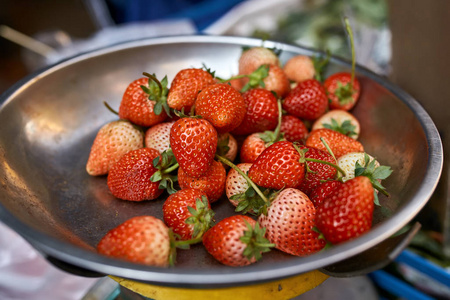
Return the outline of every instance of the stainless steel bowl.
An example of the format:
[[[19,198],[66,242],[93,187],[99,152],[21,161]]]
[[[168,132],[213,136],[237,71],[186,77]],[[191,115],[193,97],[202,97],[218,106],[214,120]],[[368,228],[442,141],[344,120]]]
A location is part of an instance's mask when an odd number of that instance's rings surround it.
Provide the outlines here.
[[[118,108],[124,88],[145,71],[162,77],[166,74],[170,80],[181,68],[208,66],[221,78],[235,74],[242,46],[261,46],[261,40],[247,38],[204,36],[182,36],[143,40],[119,45],[74,57],[23,79],[1,96],[0,123],[0,219],[24,237],[53,263],[72,272],[89,276],[100,276],[106,274],[163,285],[199,287],[228,286],[274,280],[318,269],[331,271],[343,261],[359,262],[357,257],[377,247],[384,249],[392,249],[400,243],[391,237],[415,217],[427,202],[434,190],[440,177],[443,161],[441,141],[433,122],[418,102],[396,86],[361,67],[356,68],[362,87],[361,98],[353,112],[360,119],[362,131],[360,139],[367,151],[384,164],[392,166],[394,172],[385,184],[392,197],[381,197],[382,208],[376,208],[373,229],[359,238],[308,257],[294,257],[275,250],[265,255],[261,262],[244,268],[232,268],[217,264],[200,245],[178,252],[178,263],[175,268],[165,269],[140,265],[102,256],[96,253],[95,246],[107,231],[132,216],[149,214],[162,218],[161,207],[164,199],[140,203],[125,202],[114,198],[108,191],[105,177],[91,177],[84,171],[90,148],[97,131],[103,124],[116,118],[101,103],[106,100],[111,106]],[[300,54],[315,55],[313,50],[267,41],[263,45],[283,50],[280,57],[283,62],[293,55]],[[224,199],[213,205],[218,220],[233,212],[233,207]],[[333,57],[329,72],[350,68],[348,63]],[[370,256],[375,262],[383,258]],[[354,271],[350,268],[344,274]]]

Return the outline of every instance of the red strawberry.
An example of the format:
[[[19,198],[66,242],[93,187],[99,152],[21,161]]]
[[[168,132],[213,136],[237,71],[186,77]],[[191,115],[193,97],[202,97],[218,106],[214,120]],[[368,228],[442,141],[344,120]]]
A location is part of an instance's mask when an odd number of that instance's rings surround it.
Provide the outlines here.
[[[307,161],[307,171],[305,177],[300,186],[299,189],[306,194],[309,195],[311,191],[323,181],[333,179],[336,175],[337,171],[334,167],[320,162]],[[298,147],[304,152],[305,158],[318,160],[328,162],[332,164],[336,163],[333,157],[327,152],[315,148],[311,148],[303,146]]]
[[[244,74],[248,75],[255,71],[259,66],[267,64],[280,65],[278,57],[275,52],[267,48],[261,47],[254,47],[243,51],[239,60],[239,74]]]
[[[195,102],[195,113],[211,123],[216,129],[218,133],[222,133],[229,132],[238,127],[244,118],[247,108],[244,99],[240,93],[228,84],[218,83],[206,87],[199,93]]]
[[[179,165],[183,170],[187,174],[192,177],[197,178],[203,175],[209,168],[214,159],[214,156],[216,151],[218,138],[216,130],[207,120],[190,117],[186,117],[180,119],[173,124],[170,134],[170,144],[174,155]]]
[[[157,84],[155,80],[157,80],[155,77],[150,75],[152,77],[144,77],[136,80],[129,84],[124,93],[119,109],[119,117],[122,119],[126,119],[137,125],[145,127],[149,127],[164,121],[167,117],[166,113],[168,110],[166,99],[167,91],[167,78]],[[166,108],[166,112],[162,111],[164,106]]]
[[[251,179],[259,186],[278,190],[283,188],[296,187],[300,185],[304,177],[305,173],[304,163],[299,162],[301,156],[290,141],[281,141],[273,144],[264,150],[255,161],[248,174]]]
[[[301,82],[287,95],[283,103],[283,108],[290,114],[303,119],[314,120],[324,114],[328,107],[328,99],[325,90],[319,81],[315,79],[310,79]]]
[[[242,163],[253,163],[257,158],[266,148],[266,143],[261,137],[261,133],[255,133],[250,135],[244,140],[244,141],[241,147],[240,152],[240,159]]]
[[[273,245],[268,243],[267,239],[264,238],[265,233],[265,229],[259,227],[258,223],[250,217],[242,215],[234,215],[224,219],[208,230],[203,236],[203,244],[208,252],[217,260],[224,265],[233,266],[244,266],[255,262],[261,258],[263,252],[267,252]]]
[[[349,39],[351,47],[352,59],[352,68],[351,73],[347,72],[342,72],[336,73],[327,78],[324,82],[324,86],[327,92],[328,97],[330,101],[330,109],[336,109],[349,110],[354,107],[359,98],[360,92],[360,85],[358,80],[355,75],[355,69],[356,61],[355,52],[352,29],[347,18],[345,18],[346,29]]]
[[[357,237],[370,230],[372,223],[374,204],[374,190],[369,178],[363,176],[359,176],[347,181],[337,188],[331,195],[324,199],[322,204],[317,208],[317,227],[323,234],[326,240],[333,244],[337,244]]]
[[[153,165],[153,160],[160,155],[157,150],[150,148],[143,148],[131,151],[124,155],[117,163],[112,166],[107,178],[107,184],[112,194],[119,199],[134,201],[152,200],[158,198],[164,190],[159,188],[159,182],[152,182],[150,179],[157,170]]]
[[[306,146],[320,149],[324,151],[328,151],[327,150],[324,144],[321,140],[322,137],[330,148],[333,153],[337,158],[345,154],[352,152],[363,152],[364,150],[363,145],[359,142],[343,134],[333,130],[325,128],[322,128],[311,131],[309,136],[306,141]]]
[[[344,134],[354,139],[358,139],[360,131],[360,126],[359,122],[355,116],[344,110],[336,109],[328,112],[323,115],[313,123],[312,130],[321,128],[325,128],[332,129],[339,132]]]
[[[182,189],[190,188],[194,188],[200,190],[206,194],[210,203],[217,201],[224,193],[225,189],[226,173],[224,166],[219,162],[214,160],[211,165],[209,169],[201,176],[197,178],[192,177],[188,175],[184,172],[183,168],[178,168],[178,183]]]
[[[284,134],[284,138],[288,141],[292,142],[296,142],[304,140],[307,138],[309,132],[302,120],[292,115],[283,115],[282,118],[281,126],[280,131]]]
[[[114,164],[125,154],[132,150],[142,148],[144,139],[143,132],[131,123],[125,120],[117,120],[104,125],[98,132],[91,148],[89,157],[86,166],[87,174],[94,176],[107,174],[112,166]]]
[[[348,110],[352,109],[357,102],[359,98],[360,92],[360,84],[357,78],[355,77],[351,85],[351,73],[345,72],[339,72],[341,73],[336,73],[327,78],[324,82],[324,86],[326,90],[328,97],[330,101],[330,109],[340,109],[348,111]]]
[[[314,231],[316,211],[313,204],[305,194],[297,189],[287,188],[280,192],[268,208],[267,215],[261,214],[258,220],[263,228],[264,226],[267,231],[266,235],[269,241],[275,244],[277,249],[290,254],[298,256],[304,256],[312,254],[322,249],[325,245],[325,241],[319,238],[319,234]]]
[[[202,69],[190,68],[188,69],[184,69],[178,72],[172,81],[169,93],[168,92],[167,102],[170,107],[176,110],[181,111],[183,108],[186,113],[190,111],[193,105],[198,94],[201,90],[207,86],[215,83],[214,76],[209,72]]]
[[[146,147],[156,149],[161,153],[170,148],[170,132],[172,125],[176,122],[164,122],[153,126],[148,129],[145,134],[145,139],[144,139]]]
[[[163,207],[163,214],[164,222],[172,229],[174,233],[178,235],[181,240],[187,240],[201,237],[210,227],[213,221],[214,214],[211,208],[206,195],[202,191],[195,189],[184,189],[172,194],[165,200]]]
[[[276,129],[275,128],[278,122],[278,110],[277,99],[270,91],[260,88],[255,88],[247,91],[242,95],[247,107],[246,113],[242,122],[237,128],[233,130],[233,134],[240,135],[247,135],[253,133]]]
[[[301,82],[309,79],[313,79],[315,75],[315,67],[313,61],[309,56],[303,55],[296,55],[288,60],[285,64],[283,68],[284,72],[291,81],[296,82]]]
[[[311,191],[310,195],[310,199],[313,203],[315,207],[318,207],[323,201],[326,198],[337,188],[342,184],[342,182],[337,180],[329,180],[331,181],[326,181],[321,184],[317,186]]]
[[[97,250],[101,254],[137,263],[161,267],[166,267],[169,265],[170,243],[169,230],[165,224],[160,220],[151,216],[138,216],[128,220],[111,230],[102,238],[97,246]]]

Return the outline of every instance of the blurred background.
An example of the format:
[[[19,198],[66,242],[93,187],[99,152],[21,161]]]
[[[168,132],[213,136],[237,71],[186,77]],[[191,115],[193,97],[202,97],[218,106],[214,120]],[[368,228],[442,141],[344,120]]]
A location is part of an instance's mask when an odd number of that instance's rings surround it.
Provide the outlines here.
[[[130,40],[167,35],[201,34],[250,36],[279,41],[324,50],[328,49],[335,55],[350,59],[350,52],[342,21],[343,16],[348,16],[355,32],[357,62],[398,85],[421,103],[431,116],[442,136],[445,156],[450,152],[450,111],[445,104],[450,98],[448,83],[450,76],[450,41],[447,37],[450,26],[450,0],[423,1],[419,0],[253,0],[249,1],[237,0],[220,1],[210,0],[51,0],[0,0],[0,94],[26,76],[40,69],[74,55]],[[57,293],[55,299],[138,299],[131,296],[106,279],[102,280],[78,277],[61,272],[51,266],[3,225],[0,236],[0,299],[49,299],[49,293]],[[401,299],[403,291],[393,284],[389,288],[380,283],[391,275],[412,290],[440,299],[450,299],[450,282],[446,284],[413,270],[401,262],[394,262],[379,273],[348,281],[327,281],[320,287],[304,295],[302,299],[320,299],[326,296],[327,290],[362,290],[378,299]],[[434,196],[417,219],[422,225],[422,229],[410,245],[410,249],[448,274],[450,263],[450,211],[448,165],[446,160],[442,178]],[[109,286],[108,298],[86,298],[99,291],[98,286]],[[361,294],[355,293],[355,298],[348,294],[343,299],[362,299]]]

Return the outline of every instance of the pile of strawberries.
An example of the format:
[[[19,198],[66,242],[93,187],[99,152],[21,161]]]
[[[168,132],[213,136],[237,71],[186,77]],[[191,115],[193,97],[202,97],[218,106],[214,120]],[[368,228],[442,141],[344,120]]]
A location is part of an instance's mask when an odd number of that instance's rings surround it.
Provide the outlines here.
[[[349,112],[359,100],[360,84],[353,71],[336,73],[323,80],[317,67],[328,58],[313,58],[302,55],[294,56],[283,65],[274,51],[263,47],[244,49],[239,61],[239,75],[226,79],[218,78],[210,70],[203,68],[180,69],[169,86],[167,76],[160,81],[152,74],[144,73],[145,77],[133,81],[126,89],[118,113],[119,119],[103,126],[95,138],[86,168],[91,176],[107,175],[107,184],[113,196],[128,201],[163,201],[163,220],[150,216],[137,216],[112,229],[102,238],[97,247],[99,253],[135,262],[158,266],[174,265],[176,248],[188,248],[191,244],[202,243],[208,252],[221,263],[231,266],[241,266],[254,263],[272,248],[297,256],[309,255],[320,251],[328,244],[338,244],[359,236],[371,229],[374,206],[378,204],[378,193],[387,194],[380,182],[392,173],[389,167],[381,166],[375,158],[364,152],[364,147],[358,140],[360,129],[358,120]],[[218,201],[228,201],[236,207],[236,214],[219,221],[214,219],[214,204]]]

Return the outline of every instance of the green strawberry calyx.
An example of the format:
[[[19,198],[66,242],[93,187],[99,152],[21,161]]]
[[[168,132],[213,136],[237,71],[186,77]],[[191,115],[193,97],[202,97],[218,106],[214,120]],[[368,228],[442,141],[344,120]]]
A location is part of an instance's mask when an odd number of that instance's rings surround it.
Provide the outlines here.
[[[171,149],[169,149],[164,151],[161,155],[155,158],[152,163],[155,168],[158,169],[151,177],[150,180],[153,182],[159,182],[159,189],[165,189],[170,194],[176,193],[176,189],[174,188],[174,184],[178,179],[176,175],[172,175],[171,172],[175,171],[179,166]]]
[[[265,143],[266,148],[275,143],[284,139],[284,136],[281,130],[282,117],[283,113],[281,101],[280,99],[277,100],[278,116],[278,122],[276,128],[272,131],[266,131],[262,133],[259,134],[259,136]]]
[[[185,223],[193,226],[193,230],[192,235],[193,239],[197,239],[202,237],[207,230],[214,225],[214,212],[208,206],[208,200],[206,196],[202,196],[201,199],[196,198],[196,208],[189,206],[187,207],[192,216],[188,217],[185,222]]]
[[[260,260],[262,257],[262,253],[269,252],[271,248],[275,247],[275,244],[269,242],[269,241],[265,236],[266,229],[260,226],[258,222],[256,222],[254,228],[246,221],[245,221],[247,228],[244,232],[243,236],[240,237],[240,241],[247,245],[243,252],[243,254],[249,261],[253,259]]]
[[[249,80],[239,92],[243,93],[253,88],[261,87],[265,89],[265,85],[264,80],[268,75],[269,71],[269,65],[264,64],[264,65],[259,66],[255,71],[250,74],[243,74],[234,76],[227,79],[224,79],[216,77],[220,82],[226,83],[236,79],[244,78],[248,78]]]
[[[357,136],[357,133],[355,132],[356,126],[352,124],[350,120],[347,120],[343,121],[340,125],[333,117],[331,120],[331,124],[329,123],[322,123],[323,127],[329,129],[334,130],[350,137],[355,136]]]
[[[355,177],[360,176],[365,176],[369,178],[375,190],[379,191],[386,196],[389,197],[389,193],[386,191],[385,187],[382,186],[381,181],[387,178],[391,175],[393,171],[390,166],[376,166],[376,160],[374,159],[371,160],[368,154],[364,152],[364,162],[362,166],[358,160],[355,164]],[[378,196],[376,192],[374,192],[375,199],[374,201],[376,205],[380,205],[379,202]]]
[[[141,89],[148,95],[148,99],[155,102],[154,108],[154,112],[156,115],[160,115],[164,108],[164,110],[168,116],[171,116],[170,109],[167,102],[167,97],[169,89],[168,88],[168,80],[166,75],[160,82],[154,74],[150,74],[144,71],[143,75],[149,78],[148,82],[148,86],[140,85]]]

